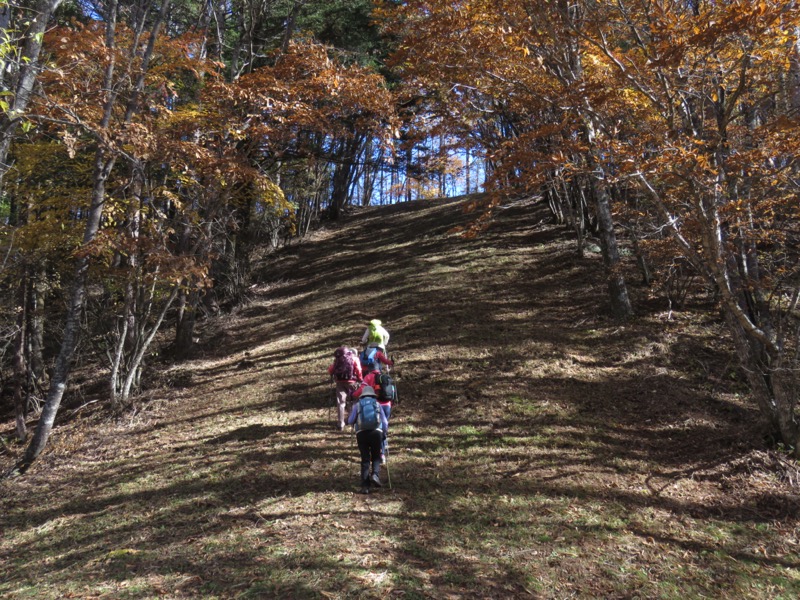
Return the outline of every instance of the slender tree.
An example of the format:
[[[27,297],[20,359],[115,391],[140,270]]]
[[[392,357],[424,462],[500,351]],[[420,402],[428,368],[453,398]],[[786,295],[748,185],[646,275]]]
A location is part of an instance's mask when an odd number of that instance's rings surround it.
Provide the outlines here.
[[[86,250],[76,260],[72,289],[66,313],[63,337],[59,353],[54,365],[49,389],[35,433],[23,456],[14,467],[13,472],[24,473],[45,448],[67,385],[70,371],[70,365],[78,339],[80,328],[80,317],[85,300],[88,272],[91,260],[90,246],[97,236],[106,199],[106,184],[119,154],[109,145],[99,142],[94,159],[93,185],[83,238],[83,245]],[[113,0],[108,6],[104,17],[105,30],[104,45],[109,54],[104,71],[102,88],[105,92],[97,132],[104,135],[113,127],[112,120],[118,103],[119,89],[115,82],[115,69],[117,65],[114,55],[117,48],[117,30],[118,4]],[[139,44],[131,44],[131,59],[138,58],[139,74],[124,102],[122,113],[122,124],[130,124],[139,107],[140,95],[144,87],[145,78],[160,29],[169,7],[170,0],[163,0],[157,16],[152,20],[147,44],[143,53],[138,57]]]
[[[2,191],[4,178],[9,168],[8,157],[13,139],[20,125],[24,120],[40,69],[39,59],[43,43],[44,33],[53,14],[63,0],[40,0],[28,7],[23,5],[21,17],[14,21],[10,3],[0,7],[0,64],[0,83],[2,91],[11,93],[0,101],[0,162],[0,191]],[[14,25],[19,25],[22,29],[18,38],[13,38]]]

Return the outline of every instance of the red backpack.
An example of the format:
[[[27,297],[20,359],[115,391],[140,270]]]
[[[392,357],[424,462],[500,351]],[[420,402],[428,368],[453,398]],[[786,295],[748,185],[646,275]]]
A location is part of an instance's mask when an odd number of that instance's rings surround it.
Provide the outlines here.
[[[336,349],[334,353],[334,361],[333,374],[336,380],[343,381],[355,380],[355,369],[354,358],[350,351],[347,347],[342,346]]]

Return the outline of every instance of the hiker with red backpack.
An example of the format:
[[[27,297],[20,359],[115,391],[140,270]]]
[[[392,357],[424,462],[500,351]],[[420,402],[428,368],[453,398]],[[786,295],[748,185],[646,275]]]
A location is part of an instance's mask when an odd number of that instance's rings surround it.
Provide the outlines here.
[[[397,399],[395,385],[393,379],[387,374],[381,373],[380,363],[390,366],[394,366],[394,361],[385,357],[377,348],[368,349],[374,353],[372,358],[365,358],[366,351],[361,355],[362,365],[362,370],[365,374],[362,383],[352,392],[352,399],[357,400],[364,394],[364,389],[368,387],[375,391],[379,402],[386,416],[388,434],[388,424],[391,414],[393,403]],[[386,464],[386,456],[388,452],[388,445],[385,438],[381,449],[381,464]]]
[[[388,420],[384,410],[379,403],[374,389],[365,385],[361,389],[360,399],[353,404],[347,423],[354,425],[358,447],[361,457],[361,486],[360,493],[369,494],[372,487],[381,487],[382,483],[380,479],[381,451],[388,429]]]
[[[333,378],[336,384],[336,397],[337,401],[339,430],[343,431],[345,427],[345,413],[347,400],[357,388],[363,377],[361,366],[357,353],[354,349],[342,346],[335,350],[333,363],[329,366],[327,371]]]

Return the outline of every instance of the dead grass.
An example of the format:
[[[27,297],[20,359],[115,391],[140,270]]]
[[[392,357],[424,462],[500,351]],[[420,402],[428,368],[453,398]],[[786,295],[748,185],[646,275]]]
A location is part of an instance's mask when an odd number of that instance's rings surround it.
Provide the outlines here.
[[[85,410],[56,428],[50,450],[25,478],[0,484],[0,596],[12,598],[699,598],[797,598],[800,592],[797,466],[760,444],[755,407],[750,405],[719,325],[701,307],[671,314],[634,287],[637,306],[653,306],[630,325],[618,325],[607,319],[598,256],[577,259],[565,232],[544,223],[541,207],[519,204],[504,210],[483,237],[467,242],[446,232],[465,217],[452,200],[366,209],[264,264],[255,301],[203,327],[202,353],[193,362],[164,368],[158,378],[170,386],[154,389],[136,411],[110,423],[102,413]],[[332,429],[324,373],[334,346],[357,343],[367,320],[380,317],[390,329],[402,401],[392,414],[390,467],[393,487],[367,497],[355,495],[358,461],[353,438]]]

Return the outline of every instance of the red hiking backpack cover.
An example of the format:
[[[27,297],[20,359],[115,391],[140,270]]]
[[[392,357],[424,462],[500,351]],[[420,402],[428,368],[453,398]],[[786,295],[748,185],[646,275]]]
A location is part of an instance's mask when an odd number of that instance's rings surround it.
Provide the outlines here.
[[[355,380],[355,369],[354,358],[353,356],[347,347],[342,346],[336,349],[334,353],[334,357],[333,374],[336,380],[343,381]]]

